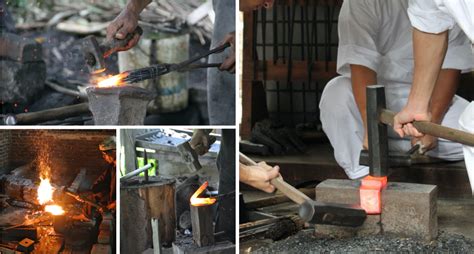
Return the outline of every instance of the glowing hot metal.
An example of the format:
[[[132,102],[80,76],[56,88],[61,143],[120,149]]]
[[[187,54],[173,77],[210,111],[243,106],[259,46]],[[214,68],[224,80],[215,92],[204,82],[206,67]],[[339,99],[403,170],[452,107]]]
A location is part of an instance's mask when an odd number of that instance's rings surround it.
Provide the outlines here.
[[[206,182],[204,182],[192,196],[190,199],[190,202],[192,206],[205,206],[214,204],[216,202],[216,198],[211,198],[213,197],[207,198],[199,198],[198,196],[207,188],[208,184],[207,180]]]
[[[111,75],[101,79],[97,82],[97,86],[102,88],[111,87],[122,86],[126,84],[126,83],[124,80],[128,75],[127,71],[119,74],[111,76]]]
[[[45,211],[52,214],[53,215],[61,215],[65,213],[65,212],[62,208],[61,206],[57,205],[46,205],[45,207]]]

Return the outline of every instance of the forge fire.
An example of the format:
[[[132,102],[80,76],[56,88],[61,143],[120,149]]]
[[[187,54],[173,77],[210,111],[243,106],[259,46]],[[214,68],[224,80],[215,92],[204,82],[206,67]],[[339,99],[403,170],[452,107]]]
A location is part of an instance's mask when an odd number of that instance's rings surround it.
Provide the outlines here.
[[[99,250],[115,253],[115,149],[115,131],[57,130],[0,130],[0,253],[74,253],[95,253]]]

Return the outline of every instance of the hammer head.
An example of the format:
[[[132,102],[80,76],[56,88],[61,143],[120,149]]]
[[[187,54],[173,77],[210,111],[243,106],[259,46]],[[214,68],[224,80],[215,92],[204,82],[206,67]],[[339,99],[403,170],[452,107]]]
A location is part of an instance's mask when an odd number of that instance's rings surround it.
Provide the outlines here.
[[[357,205],[353,205],[333,203],[322,202],[310,200],[311,201],[306,201],[300,205],[299,212],[299,216],[305,221],[314,224],[321,224],[342,226],[351,227],[356,227],[361,226],[364,222],[367,216],[366,211]]]
[[[177,148],[179,153],[188,167],[188,168],[194,172],[195,172],[202,168],[202,167],[198,159],[198,155],[188,142],[184,142],[177,146]]]
[[[91,74],[99,73],[105,70],[105,61],[103,55],[103,53],[97,40],[95,36],[91,35],[83,39],[82,44],[82,46],[84,54],[84,58],[87,66]]]

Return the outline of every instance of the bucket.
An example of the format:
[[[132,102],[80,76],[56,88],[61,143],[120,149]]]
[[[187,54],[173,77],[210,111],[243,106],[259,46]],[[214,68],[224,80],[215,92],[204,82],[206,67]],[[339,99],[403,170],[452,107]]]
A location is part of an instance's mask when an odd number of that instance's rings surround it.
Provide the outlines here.
[[[151,33],[143,36],[135,47],[127,51],[119,52],[119,66],[120,72],[130,70],[151,66],[152,62],[150,55],[156,56],[157,63],[161,64],[166,63],[178,63],[188,59],[189,43],[189,34],[167,36],[161,33]],[[153,80],[148,80],[137,83],[136,85],[156,93],[157,97],[148,104],[148,112],[152,114],[167,113],[180,111],[188,107],[188,95],[187,78],[186,73],[172,72]],[[151,46],[154,39],[155,46]]]

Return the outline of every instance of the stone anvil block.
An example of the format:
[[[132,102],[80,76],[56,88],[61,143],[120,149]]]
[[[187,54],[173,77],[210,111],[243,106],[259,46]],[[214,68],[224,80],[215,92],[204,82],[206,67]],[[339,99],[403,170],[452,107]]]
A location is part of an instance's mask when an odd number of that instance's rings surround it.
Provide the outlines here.
[[[388,182],[387,186],[382,192],[382,211],[381,215],[368,215],[366,221],[361,227],[355,228],[344,227],[325,225],[316,225],[316,234],[328,235],[339,237],[346,237],[370,235],[384,233],[389,233],[407,237],[413,237],[429,241],[437,237],[438,232],[437,211],[437,186],[432,185],[408,183]],[[348,180],[328,179],[316,186],[316,198],[318,201],[348,204],[359,204],[360,200],[359,191],[360,181],[356,180]]]
[[[88,87],[86,90],[89,100],[89,108],[93,115],[94,123],[96,125],[143,125],[146,114],[148,103],[156,96],[151,92],[142,88],[130,86],[118,86],[116,87],[101,88],[97,87]]]
[[[7,103],[28,103],[44,88],[44,84],[46,77],[46,65],[42,58],[42,48],[40,44],[33,40],[10,33],[3,33],[0,37],[0,101]]]

